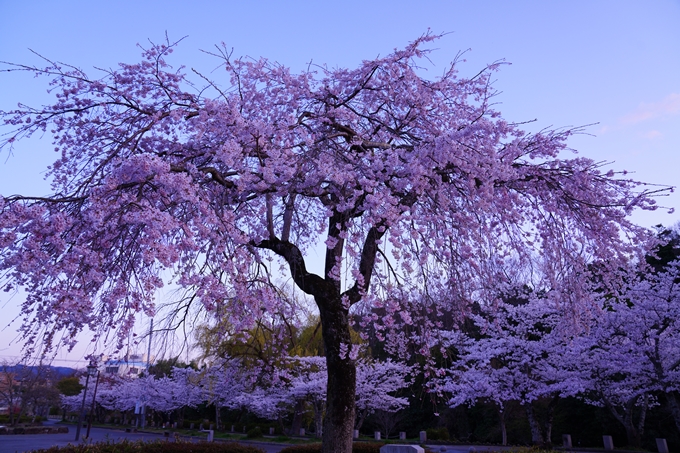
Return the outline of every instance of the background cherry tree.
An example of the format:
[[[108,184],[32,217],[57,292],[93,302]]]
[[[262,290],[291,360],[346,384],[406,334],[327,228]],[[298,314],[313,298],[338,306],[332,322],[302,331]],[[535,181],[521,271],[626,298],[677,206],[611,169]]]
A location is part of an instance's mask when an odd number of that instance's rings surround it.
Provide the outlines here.
[[[595,318],[588,334],[579,339],[572,354],[572,363],[582,371],[584,397],[592,403],[606,407],[619,422],[625,427],[629,445],[640,446],[647,412],[651,405],[658,403],[658,394],[662,396],[670,407],[676,425],[680,431],[680,411],[678,407],[677,395],[680,388],[680,294],[677,287],[680,282],[680,262],[676,260],[667,264],[657,272],[632,273],[627,284],[618,293],[603,295],[601,302],[603,311]]]
[[[403,363],[389,360],[383,361],[374,360],[370,361],[360,361],[357,366],[357,388],[356,397],[357,417],[355,428],[360,430],[367,416],[378,411],[383,411],[389,413],[394,413],[408,406],[408,398],[395,395],[409,386],[411,376],[415,370]],[[384,433],[386,437],[389,433]]]
[[[519,402],[525,410],[531,431],[532,442],[537,445],[551,444],[552,423],[554,412],[560,398],[579,394],[584,388],[580,373],[564,357],[579,329],[573,325],[574,317],[568,314],[569,304],[561,305],[561,297],[554,301],[551,294],[536,295],[520,292],[514,296],[507,298],[493,306],[481,308],[482,312],[471,316],[475,323],[466,330],[450,334],[449,345],[455,352],[454,359],[445,375],[433,389],[449,396],[449,405],[473,404],[480,400],[494,403],[499,414],[503,444],[507,445],[507,438],[505,410],[510,401]],[[540,417],[534,409],[539,399],[547,403],[546,416]]]
[[[553,285],[577,291],[588,272],[587,263],[600,256],[607,258],[603,276],[630,258],[647,234],[626,219],[635,208],[653,209],[653,191],[584,157],[563,158],[567,140],[578,128],[526,133],[493,108],[492,76],[500,64],[492,64],[469,78],[459,75],[457,60],[437,78],[423,78],[421,64],[427,64],[425,45],[438,37],[427,34],[401,50],[350,69],[313,66],[298,75],[269,60],[235,59],[222,47],[215,52],[227,74],[226,82],[197,77],[195,82],[167,62],[174,44],[155,45],[143,51],[143,60],[90,76],[80,69],[47,60],[45,68],[10,65],[9,69],[49,77],[56,97],[56,104],[35,108],[23,106],[1,114],[5,124],[13,128],[0,145],[11,150],[32,134],[50,134],[60,156],[47,173],[53,192],[47,196],[16,195],[0,197],[0,267],[4,290],[25,289],[23,329],[29,351],[40,344],[50,351],[61,341],[71,346],[86,326],[104,337],[116,329],[121,347],[139,311],[154,315],[156,291],[171,283],[182,289],[178,306],[196,305],[227,318],[234,329],[247,331],[264,312],[275,313],[281,303],[274,283],[284,268],[299,289],[313,297],[320,314],[328,374],[323,451],[350,452],[355,410],[356,372],[350,328],[350,312],[417,289],[451,296],[431,303],[448,308],[485,297],[486,284],[503,278],[498,265],[509,257],[545,276]],[[320,244],[325,245],[323,270],[314,273],[307,257]],[[383,322],[410,324],[409,318],[387,315]]]

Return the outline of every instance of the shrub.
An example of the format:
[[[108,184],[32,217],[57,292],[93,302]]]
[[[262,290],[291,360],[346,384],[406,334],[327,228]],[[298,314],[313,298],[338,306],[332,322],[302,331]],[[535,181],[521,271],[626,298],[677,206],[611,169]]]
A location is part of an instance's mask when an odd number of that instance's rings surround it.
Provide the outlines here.
[[[68,445],[64,447],[52,447],[48,449],[39,450],[35,450],[34,453],[115,453],[123,451],[127,453],[237,453],[266,453],[262,449],[250,446],[245,446],[233,443],[183,442],[182,441],[176,442],[158,441],[152,442],[132,442],[124,439],[122,442],[116,443],[107,442],[103,443],[72,445]]]
[[[321,443],[314,443],[316,444],[296,445],[284,448],[279,453],[319,453],[321,450]]]
[[[263,433],[260,427],[256,427],[251,429],[247,432],[247,438],[258,438],[263,436]]]
[[[362,442],[353,443],[353,447],[352,449],[353,453],[379,453],[381,447],[385,444],[368,443]]]
[[[430,428],[426,430],[427,440],[449,440],[449,433],[447,427],[441,427],[439,428]]]
[[[319,453],[321,450],[321,443],[313,443],[315,444],[298,445],[287,447],[281,450],[280,453]],[[354,442],[352,450],[353,453],[379,453],[380,449],[384,444],[380,443]]]

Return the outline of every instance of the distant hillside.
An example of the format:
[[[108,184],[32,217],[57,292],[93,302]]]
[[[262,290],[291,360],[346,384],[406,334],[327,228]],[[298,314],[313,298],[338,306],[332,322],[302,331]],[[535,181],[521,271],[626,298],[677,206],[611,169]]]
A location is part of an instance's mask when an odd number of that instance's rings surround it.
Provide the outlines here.
[[[47,369],[47,373],[55,375],[55,377],[60,378],[72,375],[76,372],[76,369],[68,367],[56,366],[29,366],[20,364],[18,365],[0,367],[0,371],[6,372],[10,372],[19,374],[26,373],[36,374],[42,371],[44,373]]]

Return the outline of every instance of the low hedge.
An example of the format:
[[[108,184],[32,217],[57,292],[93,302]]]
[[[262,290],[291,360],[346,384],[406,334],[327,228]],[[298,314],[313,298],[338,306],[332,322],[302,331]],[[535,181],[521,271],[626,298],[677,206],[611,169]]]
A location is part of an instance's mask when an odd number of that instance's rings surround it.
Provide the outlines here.
[[[141,441],[133,442],[126,440],[116,443],[110,442],[89,444],[69,445],[62,447],[52,447],[48,449],[35,450],[34,453],[145,453],[253,453],[266,453],[262,449],[250,446],[245,446],[235,443],[203,442],[167,441],[141,442]]]
[[[55,427],[33,426],[28,426],[24,427],[6,427],[0,428],[0,435],[5,434],[47,434],[64,433],[68,433],[69,431],[68,427]]]
[[[281,450],[280,453],[321,453],[321,443],[313,443],[315,444],[298,445],[287,447]],[[379,453],[381,447],[385,444],[379,443],[355,442],[352,448],[352,453]]]
[[[14,417],[14,422],[21,424],[27,424],[34,423],[38,424],[42,422],[43,418],[39,416],[34,417],[32,416],[27,416],[25,415],[20,418]],[[10,420],[9,415],[5,414],[0,414],[0,424],[5,425],[9,424]]]
[[[426,430],[427,440],[433,440],[448,441],[450,438],[448,430],[446,427],[441,427],[439,428],[430,428]]]

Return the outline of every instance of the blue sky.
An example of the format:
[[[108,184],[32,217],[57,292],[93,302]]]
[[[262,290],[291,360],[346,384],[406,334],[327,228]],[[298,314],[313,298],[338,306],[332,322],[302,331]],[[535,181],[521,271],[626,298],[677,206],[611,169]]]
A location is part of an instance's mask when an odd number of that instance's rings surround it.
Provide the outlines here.
[[[504,59],[511,63],[497,74],[498,108],[508,120],[518,121],[537,120],[526,129],[594,124],[586,130],[592,135],[577,136],[569,143],[580,155],[600,161],[613,161],[612,169],[631,171],[637,180],[680,187],[680,0],[458,1],[226,1],[80,1],[0,0],[0,60],[37,65],[41,62],[29,49],[47,57],[89,70],[94,67],[114,67],[119,61],[134,62],[140,57],[136,45],[163,41],[166,31],[172,41],[186,36],[171,60],[220,79],[216,61],[202,52],[223,41],[236,55],[263,56],[299,71],[310,62],[332,66],[356,66],[360,61],[389,53],[429,30],[450,33],[438,42],[428,72],[436,77],[459,51],[468,50],[462,74],[474,74],[485,64]],[[40,174],[54,158],[48,137],[19,144],[14,154],[0,153],[0,194],[45,194],[50,190]],[[34,79],[27,74],[0,73],[0,109],[9,110],[19,102],[34,105],[52,102],[43,79]],[[0,328],[0,360],[18,354],[18,344],[6,346],[15,335],[15,327],[3,328],[17,312],[18,301],[0,298],[2,321]],[[634,214],[633,220],[644,226],[677,224],[680,213],[661,211]],[[660,200],[661,205],[680,208],[679,193]],[[68,357],[77,358],[84,353],[84,346]]]

